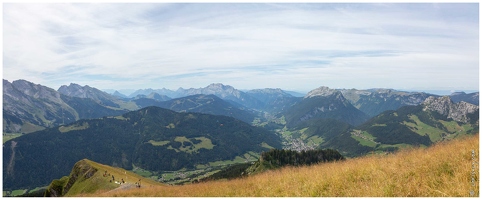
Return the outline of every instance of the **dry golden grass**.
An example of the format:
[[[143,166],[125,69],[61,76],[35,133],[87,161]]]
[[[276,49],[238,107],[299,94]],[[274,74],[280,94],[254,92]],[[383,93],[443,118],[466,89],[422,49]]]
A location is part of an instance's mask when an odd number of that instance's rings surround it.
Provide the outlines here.
[[[306,167],[288,167],[237,180],[225,181],[218,181],[180,186],[157,186],[105,193],[97,193],[92,196],[110,196],[123,197],[127,196],[148,197],[230,197],[234,196],[243,197],[316,197],[320,196],[339,197],[455,197],[465,197],[472,196],[469,191],[474,191],[473,196],[479,196],[478,168],[479,154],[479,139],[477,135],[438,144],[426,149],[413,149],[401,151],[395,154],[367,156],[334,163],[329,163]],[[475,162],[474,175],[472,175],[473,162]],[[475,180],[472,186],[472,176]],[[476,156],[471,155],[473,150]]]

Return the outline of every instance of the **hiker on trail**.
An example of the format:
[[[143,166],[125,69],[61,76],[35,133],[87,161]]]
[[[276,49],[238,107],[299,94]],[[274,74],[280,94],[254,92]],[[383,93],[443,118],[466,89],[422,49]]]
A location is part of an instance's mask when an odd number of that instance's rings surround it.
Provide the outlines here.
[[[114,175],[112,175],[112,180],[115,181]]]

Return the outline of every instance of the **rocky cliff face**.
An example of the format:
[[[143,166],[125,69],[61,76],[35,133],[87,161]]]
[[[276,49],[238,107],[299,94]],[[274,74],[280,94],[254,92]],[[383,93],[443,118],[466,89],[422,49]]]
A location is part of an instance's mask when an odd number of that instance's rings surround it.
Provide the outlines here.
[[[462,101],[457,103],[453,103],[449,96],[445,96],[443,97],[429,97],[423,102],[424,108],[423,110],[426,111],[427,110],[434,111],[444,116],[447,116],[447,119],[452,119],[458,122],[468,123],[470,119],[469,114],[474,114],[472,113],[478,112],[479,107],[475,105]]]
[[[63,85],[58,89],[58,92],[65,95],[70,97],[87,98],[91,99],[98,103],[102,105],[118,108],[120,107],[117,102],[119,99],[118,97],[111,95],[107,93],[91,87],[87,85],[85,86],[81,86],[77,84],[73,83],[72,82],[69,86]]]
[[[3,129],[3,133],[28,133],[44,129],[46,127],[51,127],[72,122],[82,118],[96,118],[104,116],[118,115],[126,112],[118,109],[111,109],[104,105],[107,103],[100,104],[91,99],[86,98],[70,97],[62,94],[51,88],[23,80],[16,80],[11,83],[3,79],[3,120],[4,124]],[[80,94],[68,93],[74,96]],[[78,88],[74,84],[73,88]]]
[[[71,122],[78,119],[75,110],[64,102],[58,92],[50,88],[23,80],[18,80],[11,83],[6,80],[3,80],[3,103],[4,123],[4,132],[23,132],[27,133],[59,124],[65,122]],[[23,126],[28,122],[29,126]]]

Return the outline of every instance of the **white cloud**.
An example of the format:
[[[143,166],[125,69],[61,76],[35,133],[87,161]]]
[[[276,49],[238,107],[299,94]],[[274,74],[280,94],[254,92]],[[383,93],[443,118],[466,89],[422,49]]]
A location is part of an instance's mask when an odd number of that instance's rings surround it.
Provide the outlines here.
[[[457,88],[478,89],[478,4],[442,4],[438,7],[427,4],[4,4],[4,78],[12,80],[35,78],[35,82],[56,88],[69,82],[89,85],[100,88],[153,88],[202,87],[214,82],[220,82],[242,88],[279,87],[306,91],[320,86],[356,88],[381,87],[404,88],[408,87]]]

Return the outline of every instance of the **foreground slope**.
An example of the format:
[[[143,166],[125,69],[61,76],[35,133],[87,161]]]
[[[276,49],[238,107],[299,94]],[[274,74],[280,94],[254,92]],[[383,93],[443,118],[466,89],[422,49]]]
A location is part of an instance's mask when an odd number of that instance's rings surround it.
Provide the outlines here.
[[[224,197],[237,196],[241,197],[258,196],[276,197],[281,196],[301,197],[318,196],[345,197],[438,197],[479,196],[479,169],[477,163],[479,159],[479,134],[450,141],[438,143],[431,147],[406,150],[393,154],[385,155],[373,155],[332,163],[328,163],[307,167],[287,167],[280,170],[270,171],[250,177],[228,181],[218,181],[180,186],[162,186],[104,193],[91,194],[90,196],[113,196],[117,197],[128,196],[173,197],[177,196],[184,197],[190,196],[207,197]]]
[[[117,117],[105,117],[100,119],[82,120],[67,125],[36,132],[19,137],[4,144],[3,149],[3,177],[4,189],[29,188],[46,185],[53,179],[67,175],[76,161],[86,158],[101,163],[130,170],[135,166],[151,171],[168,171],[194,168],[198,165],[216,161],[229,160],[249,152],[259,152],[266,151],[269,147],[280,148],[280,139],[275,134],[230,117],[195,113],[180,113],[157,107],[148,107],[137,111],[133,111]]]

